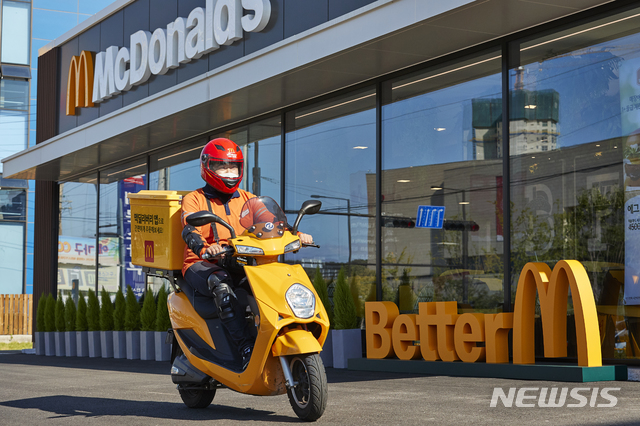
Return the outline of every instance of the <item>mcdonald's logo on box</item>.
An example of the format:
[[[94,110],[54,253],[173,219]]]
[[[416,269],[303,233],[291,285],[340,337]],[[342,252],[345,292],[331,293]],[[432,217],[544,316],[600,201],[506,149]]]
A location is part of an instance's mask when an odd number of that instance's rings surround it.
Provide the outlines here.
[[[145,262],[149,262],[153,263],[154,261],[154,242],[152,241],[146,241],[144,242],[145,250]]]

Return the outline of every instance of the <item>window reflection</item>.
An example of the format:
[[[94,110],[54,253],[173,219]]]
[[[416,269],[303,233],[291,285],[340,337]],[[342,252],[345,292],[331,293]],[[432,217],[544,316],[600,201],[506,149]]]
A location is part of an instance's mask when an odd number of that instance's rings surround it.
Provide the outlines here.
[[[604,358],[640,358],[638,343],[640,336],[640,295],[637,290],[639,236],[632,225],[640,213],[634,207],[640,198],[640,185],[635,168],[640,122],[636,106],[640,107],[638,45],[640,35],[626,35],[639,24],[638,9],[542,38],[521,42],[521,65],[510,71],[512,98],[525,94],[530,97],[529,109],[551,108],[550,113],[525,118],[516,128],[527,126],[527,132],[517,134],[511,129],[511,147],[528,144],[527,149],[516,149],[511,157],[512,243],[511,257],[513,266],[512,291],[515,296],[518,274],[524,264],[530,261],[546,262],[551,268],[561,259],[576,259],[582,263],[588,274],[597,305]],[[576,342],[572,301],[569,297],[569,356],[576,356]],[[540,98],[552,93],[556,100],[552,104],[540,105]],[[537,353],[542,356],[542,348],[538,344]]]
[[[501,117],[501,81],[499,53],[491,52],[452,65],[412,75],[386,84],[384,96],[387,101],[383,107],[382,210],[382,299],[397,302],[401,311],[417,311],[419,301],[458,301],[459,311],[501,311],[503,302],[502,229],[502,185],[501,136],[498,127]],[[435,220],[425,220],[427,214],[439,214]]]
[[[97,192],[95,176],[93,176],[93,183],[75,182],[60,182],[60,199],[59,203],[60,215],[58,238],[58,272],[57,287],[65,295],[72,295],[75,299],[77,290],[85,292],[90,289],[95,289],[95,268],[97,251],[95,233],[95,223]]]
[[[370,291],[375,284],[375,239],[376,167],[375,90],[366,89],[287,113],[285,203],[291,224],[303,202],[310,199],[317,199],[323,203],[319,214],[303,218],[299,230],[313,236],[320,249],[306,248],[285,257],[287,261],[301,263],[313,278],[316,267],[329,283],[329,296],[331,297],[338,272],[342,267],[353,291],[358,294],[357,306],[369,296],[376,296]]]

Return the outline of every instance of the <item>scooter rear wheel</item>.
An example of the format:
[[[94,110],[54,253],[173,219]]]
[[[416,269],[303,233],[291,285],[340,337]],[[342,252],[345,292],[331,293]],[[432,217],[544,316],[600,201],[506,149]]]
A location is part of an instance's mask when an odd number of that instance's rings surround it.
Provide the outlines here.
[[[319,354],[307,354],[303,355],[298,355],[292,358],[289,364],[293,379],[298,384],[287,390],[290,403],[295,413],[301,420],[308,421],[315,421],[321,417],[326,407],[328,396],[328,389],[325,369]]]
[[[179,392],[182,399],[185,405],[190,408],[195,408],[200,409],[208,407],[211,403],[215,395],[216,391],[215,389],[211,390],[199,389],[183,389],[179,388]]]

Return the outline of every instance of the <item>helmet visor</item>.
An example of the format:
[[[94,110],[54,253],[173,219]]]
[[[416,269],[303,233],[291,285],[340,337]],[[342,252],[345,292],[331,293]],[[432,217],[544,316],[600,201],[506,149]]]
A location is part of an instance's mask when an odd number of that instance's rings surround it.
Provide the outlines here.
[[[223,160],[216,158],[212,158],[205,155],[202,159],[203,165],[206,169],[224,179],[239,179],[242,175],[243,161],[235,161]]]

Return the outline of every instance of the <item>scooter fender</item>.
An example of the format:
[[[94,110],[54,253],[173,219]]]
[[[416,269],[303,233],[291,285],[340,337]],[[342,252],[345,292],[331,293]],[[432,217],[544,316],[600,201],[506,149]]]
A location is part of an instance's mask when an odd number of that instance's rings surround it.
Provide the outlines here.
[[[292,330],[276,338],[276,339],[272,347],[272,353],[274,357],[311,353],[318,353],[322,351],[322,347],[316,338],[309,331],[303,330]]]

